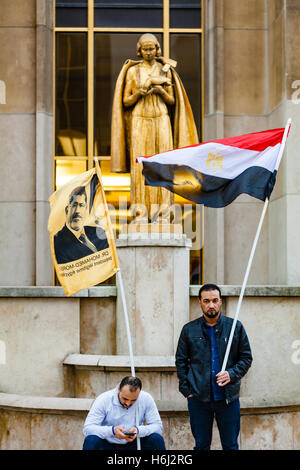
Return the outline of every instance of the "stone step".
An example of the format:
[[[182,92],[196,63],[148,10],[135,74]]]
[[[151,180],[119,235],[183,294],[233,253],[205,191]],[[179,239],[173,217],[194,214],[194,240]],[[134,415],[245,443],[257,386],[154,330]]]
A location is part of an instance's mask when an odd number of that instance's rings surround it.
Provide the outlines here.
[[[93,400],[76,398],[35,396],[0,393],[0,450],[81,450],[84,438],[83,433],[83,425]],[[156,403],[163,421],[165,442],[168,448],[177,449],[184,443],[185,448],[192,448],[193,443],[189,425],[186,403],[179,405],[175,403],[162,401]],[[186,429],[183,439],[181,433],[183,425]]]
[[[108,371],[112,370],[116,371],[117,370],[127,369],[131,367],[130,356],[122,355],[100,355],[78,354],[69,354],[64,361],[64,365],[72,365],[76,367],[96,367],[99,369]],[[165,370],[176,370],[175,361],[175,356],[134,356],[133,360],[135,369],[138,370],[151,370],[155,369],[156,371]]]
[[[74,396],[80,398],[93,398],[106,390],[114,388],[121,380],[125,375],[131,375],[131,364],[129,356],[117,355],[112,355],[108,356],[100,355],[70,354],[63,362],[64,366],[73,367],[73,384]],[[174,356],[134,356],[134,363],[135,374],[142,380],[143,389],[149,392],[155,400],[159,400],[181,404],[185,401],[184,397],[178,392],[178,382]]]
[[[89,399],[45,396],[35,396],[0,393],[0,450],[81,450],[84,437],[82,431],[84,422],[93,400]],[[257,450],[299,449],[299,441],[297,437],[300,415],[300,395],[286,397],[260,398],[245,397],[241,399],[241,422],[240,449]],[[186,402],[158,401],[156,403],[163,422],[165,443],[168,450],[192,450],[194,443],[190,428]],[[220,442],[215,423],[214,425],[212,449],[220,449]],[[273,426],[276,421],[276,430]]]

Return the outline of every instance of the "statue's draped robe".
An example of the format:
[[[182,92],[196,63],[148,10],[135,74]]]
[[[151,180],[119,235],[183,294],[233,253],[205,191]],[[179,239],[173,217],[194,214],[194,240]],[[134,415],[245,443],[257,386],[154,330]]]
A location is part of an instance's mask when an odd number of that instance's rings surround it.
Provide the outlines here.
[[[175,103],[174,120],[171,125],[169,110],[161,95],[153,93],[140,98],[132,107],[125,108],[123,104],[123,97],[128,69],[134,67],[130,72],[134,87],[139,88],[144,85],[148,75],[143,69],[142,61],[127,60],[123,66],[116,83],[112,113],[111,142],[111,172],[128,172],[128,165],[130,161],[131,183],[131,204],[143,205],[147,208],[149,219],[154,213],[155,205],[166,204],[170,206],[173,202],[173,194],[165,189],[145,186],[142,171],[142,165],[136,163],[136,157],[152,155],[176,148],[197,144],[198,136],[190,104],[184,88],[178,75],[173,68],[169,67],[168,75],[172,80],[174,87]],[[151,75],[162,74],[161,70],[164,62],[164,58],[158,58]]]

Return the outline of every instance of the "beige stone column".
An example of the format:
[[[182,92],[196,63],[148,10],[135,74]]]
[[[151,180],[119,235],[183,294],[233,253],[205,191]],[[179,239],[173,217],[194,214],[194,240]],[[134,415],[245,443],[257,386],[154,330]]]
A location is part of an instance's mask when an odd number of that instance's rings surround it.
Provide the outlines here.
[[[224,137],[224,0],[205,0],[204,3],[204,116],[204,133],[203,140],[208,141]],[[204,282],[224,283],[224,261],[225,257],[224,248],[224,209],[205,208],[204,239],[205,246],[204,253]]]
[[[36,2],[36,285],[42,286],[47,285],[52,285],[53,279],[53,268],[50,250],[49,235],[47,228],[49,213],[49,203],[48,199],[54,189],[53,184],[53,1],[40,0]]]
[[[300,16],[300,3],[292,0],[274,2],[269,2],[269,27],[268,34],[269,56],[269,128],[285,126],[288,118],[292,118],[292,125],[286,147],[277,178],[277,182],[271,198],[269,212],[269,237],[270,241],[269,248],[269,283],[295,285],[299,284],[300,274],[300,251],[299,247],[300,227],[300,186],[299,182],[300,162],[299,157],[300,135],[299,129],[300,123],[300,65],[299,61],[300,47],[300,32],[299,28]]]
[[[182,234],[164,234],[131,233],[123,235],[117,242],[118,251],[125,292],[134,355],[170,356],[175,354],[178,339],[182,326],[189,321],[189,249],[191,242]],[[121,296],[118,294],[116,311],[117,333],[117,355],[128,355],[129,351]]]
[[[1,88],[0,111],[0,133],[1,137],[0,160],[0,220],[1,242],[0,285],[33,285],[35,281],[35,211],[36,207],[35,164],[35,111],[36,107],[35,68],[36,52],[35,32],[36,21],[35,10],[36,4],[35,0],[24,1],[20,0],[13,1],[3,0],[1,4],[0,27],[0,74]]]
[[[267,48],[266,44],[267,32],[267,3],[259,0],[246,0],[241,2],[237,0],[224,0],[224,137],[234,136],[264,130],[268,128],[266,113],[267,67]],[[249,258],[252,245],[263,206],[263,202],[247,195],[241,195],[231,204],[224,208],[224,284],[242,284]],[[249,284],[268,284],[268,218],[265,218],[262,230],[248,280]]]

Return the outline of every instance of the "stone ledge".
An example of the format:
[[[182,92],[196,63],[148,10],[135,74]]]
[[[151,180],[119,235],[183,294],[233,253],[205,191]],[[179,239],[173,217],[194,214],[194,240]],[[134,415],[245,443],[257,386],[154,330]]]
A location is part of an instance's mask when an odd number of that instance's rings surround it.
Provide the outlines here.
[[[120,355],[96,355],[74,354],[70,354],[65,359],[63,363],[65,365],[69,365],[77,367],[96,367],[97,369],[102,371],[130,369],[131,366],[130,361],[130,356]],[[135,370],[151,370],[155,369],[155,371],[176,371],[175,362],[175,356],[134,356],[134,364]]]
[[[247,410],[248,413],[255,412],[274,412],[274,410],[278,410],[278,412],[289,409],[287,408],[300,409],[300,394],[292,396],[266,397],[240,397],[240,403],[241,409]]]
[[[117,297],[117,287],[113,285],[109,286],[104,285],[81,290],[70,297],[67,297],[62,287],[58,286],[0,286],[0,297],[31,298],[92,298],[113,297]],[[251,285],[245,288],[244,297],[300,297],[300,286],[276,285],[265,285],[257,286]],[[220,285],[223,297],[235,297],[240,296],[241,286],[237,285]],[[189,285],[189,291],[190,297],[197,297],[201,285]]]
[[[245,288],[244,296],[255,297],[300,297],[300,286],[278,285],[250,285]],[[242,286],[236,285],[220,285],[221,292],[223,297],[231,297],[239,296],[241,291]],[[190,285],[190,297],[198,297],[198,293],[201,285]]]
[[[159,247],[161,246],[166,247],[182,247],[191,248],[192,244],[191,240],[187,238],[185,234],[175,233],[151,233],[137,232],[135,233],[128,233],[120,234],[119,238],[116,241],[116,245],[118,248],[125,247],[150,247],[148,246]]]
[[[49,413],[53,414],[74,413],[87,413],[95,399],[81,398],[53,397],[29,396],[4,393],[0,393],[0,409],[22,411],[34,413]],[[241,414],[258,413],[270,413],[287,411],[288,412],[300,410],[300,396],[295,397],[254,398],[246,397],[240,397],[241,410]],[[156,400],[158,410],[162,413],[171,413],[182,412],[187,413],[187,402],[183,399],[180,401],[170,401]]]
[[[117,297],[117,290],[116,286],[101,286],[84,289],[78,292],[70,297],[67,297],[62,287],[56,286],[12,286],[14,287],[6,286],[0,286],[0,297],[39,298],[83,298]]]
[[[18,411],[24,411],[35,412],[39,411],[43,413],[50,412],[48,413],[54,412],[59,414],[62,412],[88,412],[94,399],[80,398],[55,397],[35,396],[0,393],[0,409],[18,409]]]

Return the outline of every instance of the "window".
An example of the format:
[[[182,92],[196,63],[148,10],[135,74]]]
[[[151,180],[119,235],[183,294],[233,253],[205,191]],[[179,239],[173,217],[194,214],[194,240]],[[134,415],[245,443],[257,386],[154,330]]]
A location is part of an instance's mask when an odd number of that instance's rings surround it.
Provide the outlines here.
[[[129,58],[135,59],[136,43],[141,34],[148,32],[155,34],[160,42],[163,55],[177,61],[177,70],[183,82],[191,103],[200,141],[202,134],[203,112],[202,22],[203,14],[200,0],[56,0],[54,7],[55,55],[55,102],[54,106],[55,126],[54,144],[55,154],[55,189],[72,177],[93,167],[95,155],[99,158],[107,200],[111,211],[112,221],[117,236],[122,225],[129,221],[130,195],[130,173],[110,173],[110,132],[112,103],[116,80],[125,60]],[[175,203],[181,209],[176,216],[183,225],[184,232],[193,240],[193,246],[191,252],[191,283],[202,284],[203,274],[203,208],[176,196]]]

